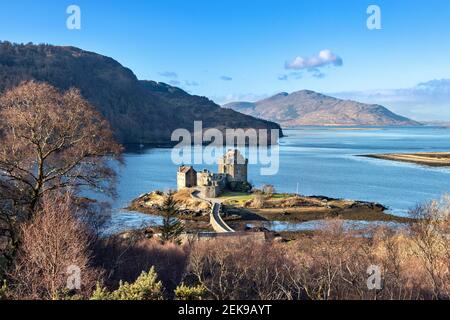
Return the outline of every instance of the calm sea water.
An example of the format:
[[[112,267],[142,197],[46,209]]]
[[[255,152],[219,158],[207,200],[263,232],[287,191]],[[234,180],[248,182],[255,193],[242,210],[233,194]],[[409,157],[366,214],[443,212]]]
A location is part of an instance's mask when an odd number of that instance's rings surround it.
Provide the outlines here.
[[[450,168],[433,168],[412,164],[359,157],[364,154],[385,153],[450,151],[450,129],[434,127],[415,127],[413,128],[372,128],[368,130],[337,130],[333,128],[313,128],[290,130],[285,130],[286,137],[280,140],[279,173],[271,176],[262,176],[258,165],[249,165],[249,179],[254,185],[273,184],[279,192],[297,192],[297,185],[301,194],[314,195],[378,202],[388,207],[391,212],[398,215],[405,215],[409,209],[419,203],[438,198],[445,192],[450,192]],[[109,225],[109,232],[113,232],[160,222],[160,218],[120,210],[128,205],[131,200],[144,193],[157,189],[162,190],[175,189],[177,165],[173,164],[171,160],[172,149],[141,149],[128,151],[125,156],[126,165],[119,169],[120,177],[118,188],[119,197],[111,204],[115,210]],[[215,171],[216,165],[203,166],[199,165],[197,169],[207,168]]]

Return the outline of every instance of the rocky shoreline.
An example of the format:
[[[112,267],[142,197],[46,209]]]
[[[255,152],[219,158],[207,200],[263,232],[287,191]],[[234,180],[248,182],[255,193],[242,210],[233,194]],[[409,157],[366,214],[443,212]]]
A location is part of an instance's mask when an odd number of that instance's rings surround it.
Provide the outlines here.
[[[281,194],[265,195],[263,205],[256,203],[256,195],[249,193],[229,193],[219,198],[223,205],[224,220],[237,225],[254,221],[282,221],[295,223],[326,219],[337,218],[347,220],[380,221],[406,223],[411,221],[411,219],[392,215],[386,212],[387,208],[380,204],[370,202],[330,198],[322,196],[302,196],[290,194]],[[206,224],[209,222],[210,204],[191,196],[191,191],[183,190],[173,194],[179,205],[179,219],[183,220],[190,228],[199,229],[208,229]],[[161,215],[161,205],[165,194],[157,190],[140,196],[134,200],[127,209],[131,211],[136,211],[141,213],[157,215]]]
[[[191,196],[191,192],[188,190],[182,190],[174,194],[174,199],[178,202],[179,218],[184,219],[190,220],[195,219],[200,219],[207,216],[211,209],[210,204]],[[127,210],[148,214],[158,215],[161,213],[161,209],[164,199],[164,193],[160,191],[153,191],[148,193],[144,194],[133,200]]]

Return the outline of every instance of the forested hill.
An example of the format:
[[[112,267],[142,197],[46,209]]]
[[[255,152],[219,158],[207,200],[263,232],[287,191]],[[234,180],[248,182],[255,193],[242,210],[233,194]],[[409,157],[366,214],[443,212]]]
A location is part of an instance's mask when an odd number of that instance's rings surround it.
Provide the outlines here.
[[[179,127],[193,130],[194,120],[202,120],[204,128],[260,128],[277,129],[281,128],[275,123],[259,119],[228,109],[222,108],[207,98],[191,95],[181,89],[152,81],[139,81],[132,71],[111,58],[76,48],[47,45],[23,45],[0,42],[0,93],[26,80],[34,80],[47,82],[60,89],[64,90],[75,86],[110,122],[118,140],[123,143],[170,143],[171,132]]]

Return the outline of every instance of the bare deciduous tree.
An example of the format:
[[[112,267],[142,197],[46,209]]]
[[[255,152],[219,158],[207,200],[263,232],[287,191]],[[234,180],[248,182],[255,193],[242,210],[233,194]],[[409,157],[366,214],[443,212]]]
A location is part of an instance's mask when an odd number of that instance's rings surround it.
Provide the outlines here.
[[[50,85],[31,81],[25,83],[5,93],[0,99],[0,179],[12,184],[19,190],[19,196],[13,200],[26,202],[21,204],[27,206],[27,218],[31,218],[40,200],[48,192],[63,188],[74,189],[85,186],[111,194],[114,194],[114,182],[115,174],[108,161],[108,156],[120,160],[121,146],[115,142],[110,126],[103,118],[87,101],[82,98],[78,90],[72,89],[62,93]],[[22,196],[27,194],[27,200]]]
[[[269,197],[272,197],[276,192],[276,190],[274,186],[272,185],[264,185],[262,188],[262,192]]]

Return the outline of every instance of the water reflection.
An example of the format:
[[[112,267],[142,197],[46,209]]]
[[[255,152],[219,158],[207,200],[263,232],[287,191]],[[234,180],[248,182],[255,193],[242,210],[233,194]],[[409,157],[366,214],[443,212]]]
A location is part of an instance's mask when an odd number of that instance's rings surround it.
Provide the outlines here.
[[[278,232],[284,232],[288,231],[292,232],[305,231],[313,231],[322,229],[326,227],[328,222],[325,220],[313,220],[313,221],[294,223],[296,222],[276,221],[270,221],[256,222],[247,224],[247,227],[251,228],[258,227],[263,227],[271,231]],[[343,228],[346,230],[364,230],[370,228],[380,227],[382,226],[394,229],[398,229],[406,227],[406,224],[393,222],[373,221],[356,221],[345,220],[343,223]]]

